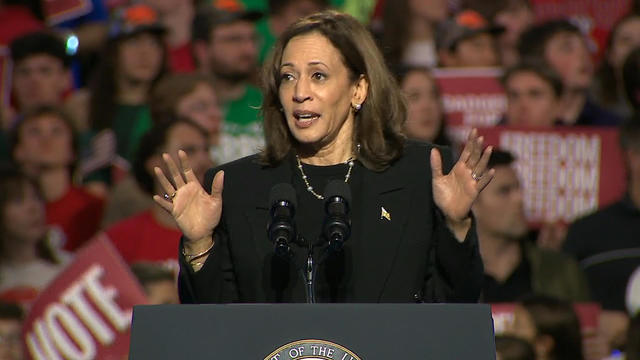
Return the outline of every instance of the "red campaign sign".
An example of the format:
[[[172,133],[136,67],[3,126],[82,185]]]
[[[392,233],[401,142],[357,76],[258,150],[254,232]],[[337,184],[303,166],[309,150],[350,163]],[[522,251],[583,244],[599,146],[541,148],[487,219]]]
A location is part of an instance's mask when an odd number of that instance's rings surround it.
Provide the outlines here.
[[[74,260],[41,294],[32,306],[23,329],[23,338],[27,359],[45,359],[49,360],[66,359],[125,359],[128,355],[132,306],[147,303],[144,293],[137,281],[111,244],[103,237],[98,237],[77,252]]]
[[[462,68],[460,69],[434,69],[434,75],[441,93],[448,130],[448,134],[455,142],[460,143],[464,142],[471,127],[484,127],[496,125],[506,111],[507,101],[500,79],[502,72],[499,68]]]
[[[600,304],[589,302],[584,303],[574,303],[573,306],[580,323],[581,330],[583,334],[588,335],[595,333],[598,327],[599,321],[599,316],[601,312]],[[496,335],[501,335],[509,332],[514,323],[516,303],[495,303],[490,305],[494,324],[494,331]]]
[[[4,46],[0,46],[0,107],[5,108],[10,106],[11,81],[12,67],[9,49]]]
[[[48,25],[55,25],[65,21],[79,17],[88,14],[92,9],[92,5],[90,0],[44,0],[44,6],[46,21]]]
[[[479,133],[485,137],[485,143],[510,152],[516,157],[515,168],[518,173],[523,189],[526,217],[534,227],[545,221],[553,222],[558,220],[569,223],[578,217],[594,211],[619,199],[625,190],[625,170],[622,153],[618,144],[618,130],[613,128],[575,127],[563,127],[548,129],[537,129],[498,126],[491,128],[480,128]]]
[[[603,54],[609,32],[617,20],[630,11],[632,3],[632,0],[532,0],[534,12],[538,21],[542,21],[561,18],[568,18],[582,30],[588,37],[590,48],[597,58]]]

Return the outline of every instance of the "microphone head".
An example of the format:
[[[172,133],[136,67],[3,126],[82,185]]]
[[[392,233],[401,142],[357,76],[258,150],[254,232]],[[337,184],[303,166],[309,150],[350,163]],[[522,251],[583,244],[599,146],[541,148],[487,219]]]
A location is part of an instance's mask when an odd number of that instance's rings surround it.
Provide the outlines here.
[[[289,203],[293,208],[297,207],[297,201],[296,194],[295,190],[291,184],[285,183],[279,183],[272,187],[270,193],[269,202],[269,206],[272,207],[278,202],[285,201]]]
[[[347,183],[342,180],[333,180],[328,183],[325,189],[324,194],[324,198],[328,200],[329,199],[335,197],[340,197],[349,204],[351,201],[351,192],[350,188]]]

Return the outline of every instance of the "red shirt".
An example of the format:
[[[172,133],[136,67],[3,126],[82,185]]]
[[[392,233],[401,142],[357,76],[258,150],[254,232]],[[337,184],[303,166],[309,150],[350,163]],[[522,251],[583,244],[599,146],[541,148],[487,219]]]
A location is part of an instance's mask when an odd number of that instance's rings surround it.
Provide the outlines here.
[[[46,204],[47,224],[59,226],[66,237],[66,241],[63,246],[65,250],[72,251],[76,249],[86,242],[96,234],[99,228],[101,222],[104,206],[103,200],[78,187],[71,186],[65,195],[59,199]]]
[[[150,210],[148,210],[116,223],[105,232],[118,250],[126,262],[130,264],[141,261],[152,262],[161,262],[172,267],[177,267],[179,242],[182,234],[179,230],[166,227],[158,223],[154,218]]]
[[[190,42],[173,48],[169,48],[168,52],[169,58],[169,65],[172,72],[177,73],[183,73],[192,72],[196,70],[195,63],[193,57],[191,44]]]

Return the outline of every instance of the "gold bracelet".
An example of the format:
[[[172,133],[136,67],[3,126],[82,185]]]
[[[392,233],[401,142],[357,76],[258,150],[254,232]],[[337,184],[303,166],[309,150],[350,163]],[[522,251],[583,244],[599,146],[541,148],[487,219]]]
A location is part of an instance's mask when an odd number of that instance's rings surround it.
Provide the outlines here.
[[[204,256],[210,253],[214,245],[214,244],[213,240],[212,243],[210,247],[203,251],[199,253],[191,255],[186,253],[184,248],[183,246],[182,253],[185,258],[189,263],[194,260]]]

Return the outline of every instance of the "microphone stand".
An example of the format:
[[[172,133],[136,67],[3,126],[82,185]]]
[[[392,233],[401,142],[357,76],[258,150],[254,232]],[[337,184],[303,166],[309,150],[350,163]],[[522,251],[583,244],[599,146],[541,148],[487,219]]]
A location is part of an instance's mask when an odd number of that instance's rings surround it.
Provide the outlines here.
[[[305,268],[303,271],[303,276],[305,280],[306,286],[306,297],[307,303],[316,303],[315,292],[315,274],[316,270],[314,266],[313,253],[313,243],[309,241],[308,248],[308,255]]]

